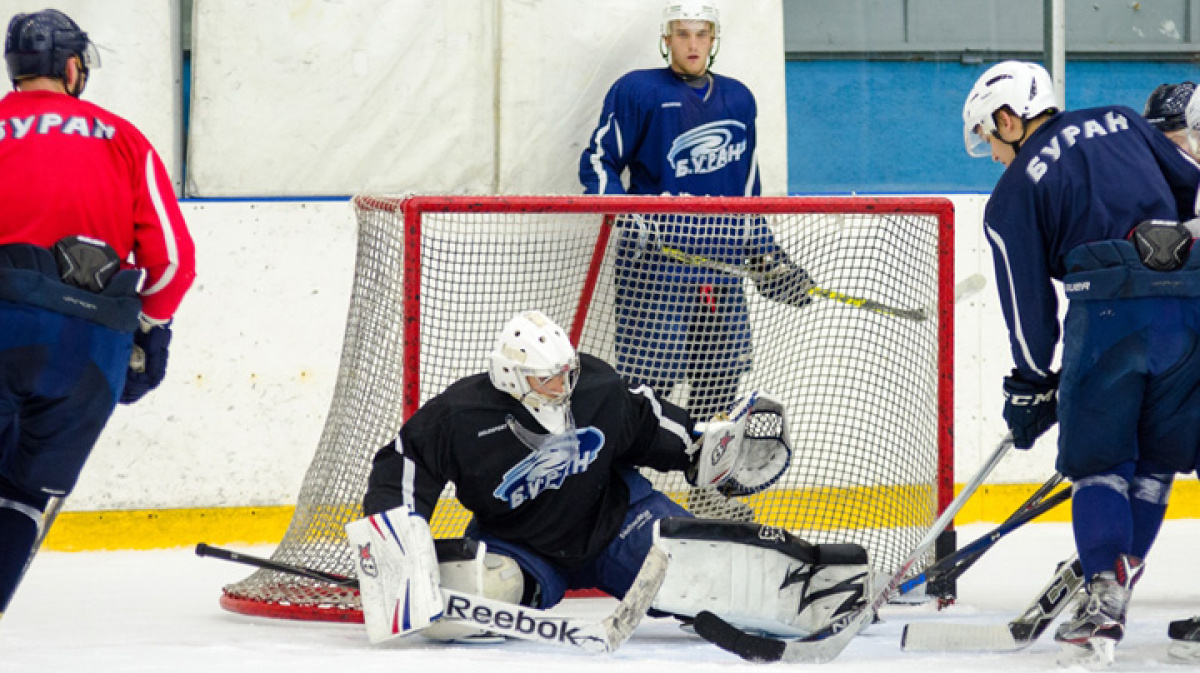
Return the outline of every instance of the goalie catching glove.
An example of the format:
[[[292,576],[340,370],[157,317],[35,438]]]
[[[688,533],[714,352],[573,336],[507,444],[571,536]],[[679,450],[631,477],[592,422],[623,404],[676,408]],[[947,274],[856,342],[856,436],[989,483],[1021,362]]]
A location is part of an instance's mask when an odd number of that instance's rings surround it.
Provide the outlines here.
[[[716,487],[726,496],[744,496],[764,490],[780,478],[790,464],[792,454],[788,438],[786,416],[782,405],[773,397],[761,391],[754,391],[733,405],[729,414],[720,414],[706,425],[704,433],[697,441],[691,451],[692,464],[685,474],[690,484],[699,488]]]

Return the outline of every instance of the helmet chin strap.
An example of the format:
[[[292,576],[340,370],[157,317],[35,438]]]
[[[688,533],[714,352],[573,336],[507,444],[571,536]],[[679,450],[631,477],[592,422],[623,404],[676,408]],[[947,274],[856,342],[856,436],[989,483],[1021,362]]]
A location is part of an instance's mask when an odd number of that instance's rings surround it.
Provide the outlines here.
[[[1027,138],[1028,132],[1028,120],[1021,118],[1022,134],[1016,141],[1009,141],[1004,139],[1000,134],[997,128],[996,138],[1001,142],[1011,147],[1014,151],[1014,155],[1018,154],[1024,142]]]

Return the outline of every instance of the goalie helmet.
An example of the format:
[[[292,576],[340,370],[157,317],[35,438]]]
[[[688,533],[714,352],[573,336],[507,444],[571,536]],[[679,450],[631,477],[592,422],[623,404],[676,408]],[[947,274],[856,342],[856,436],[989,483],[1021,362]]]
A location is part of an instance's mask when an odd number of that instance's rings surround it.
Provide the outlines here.
[[[1177,84],[1163,84],[1157,87],[1148,98],[1146,102],[1143,115],[1152,126],[1165,133],[1183,129],[1187,126],[1186,119],[1186,110],[1195,90],[1195,84],[1189,81],[1185,81]]]
[[[5,56],[9,76],[14,85],[20,79],[42,76],[65,80],[68,60],[78,56],[81,75],[85,78],[91,68],[99,66],[99,59],[94,46],[87,35],[68,15],[53,9],[46,9],[38,12],[27,14],[18,14],[11,19],[6,35]],[[76,96],[83,90],[81,85],[78,91],[70,93]]]
[[[501,331],[490,354],[489,378],[496,388],[511,395],[528,407],[549,430],[557,432],[565,427],[568,404],[579,374],[578,357],[564,330],[539,311],[524,311],[510,320]],[[544,383],[561,376],[561,391],[550,393],[537,390],[531,385],[529,378],[541,379]]]
[[[1017,61],[1004,61],[990,68],[977,80],[966,100],[963,111],[964,141],[968,155],[975,157],[989,156],[990,150],[986,137],[996,132],[994,113],[1006,107],[1021,119],[1029,120],[1046,111],[1059,109],[1049,73],[1040,64]]]
[[[720,22],[719,13],[714,2],[710,0],[667,0],[663,10],[660,31],[661,36],[665,37],[671,34],[671,22],[676,21],[704,21],[712,24],[713,41],[709,54],[708,67],[712,66],[719,49],[720,35]],[[666,46],[665,40],[660,40],[660,52],[665,61],[670,61],[670,53]]]
[[[1186,130],[1186,134],[1192,156],[1200,156],[1200,96],[1193,95],[1187,105],[1185,113]]]

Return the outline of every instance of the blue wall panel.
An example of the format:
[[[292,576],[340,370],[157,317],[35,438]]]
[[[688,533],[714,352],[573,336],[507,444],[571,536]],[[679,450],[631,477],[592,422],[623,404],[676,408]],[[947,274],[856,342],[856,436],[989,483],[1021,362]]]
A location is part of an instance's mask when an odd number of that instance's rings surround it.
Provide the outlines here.
[[[845,60],[791,61],[786,64],[788,120],[788,190],[793,194],[908,193],[989,193],[1004,168],[986,159],[971,159],[963,148],[961,112],[965,96],[980,74],[993,64],[967,65],[955,61],[911,62]],[[1200,79],[1200,67],[1194,64],[1162,62],[1082,62],[1069,62],[1066,71],[1068,109],[1110,104],[1127,105],[1140,112],[1149,93],[1161,83]]]

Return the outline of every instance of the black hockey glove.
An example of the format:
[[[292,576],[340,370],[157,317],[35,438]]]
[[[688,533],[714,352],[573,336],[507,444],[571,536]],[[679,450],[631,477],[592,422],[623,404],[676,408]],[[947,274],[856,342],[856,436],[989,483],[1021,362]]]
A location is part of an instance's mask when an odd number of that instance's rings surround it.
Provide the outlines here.
[[[801,307],[811,303],[812,298],[808,293],[813,285],[808,273],[801,267],[791,262],[787,254],[781,250],[776,253],[760,256],[750,261],[751,268],[765,275],[755,279],[756,288],[762,296],[773,301],[793,306]]]
[[[1031,447],[1036,439],[1057,422],[1057,403],[1058,373],[1053,374],[1046,382],[1030,382],[1022,378],[1014,369],[1010,376],[1005,377],[1003,386],[1005,401],[1003,416],[1013,435],[1015,448],[1026,449]]]
[[[148,326],[144,323],[134,334],[134,346],[124,388],[119,401],[123,404],[135,403],[151,390],[155,389],[165,377],[168,359],[168,350],[172,335],[169,323],[161,325]]]

